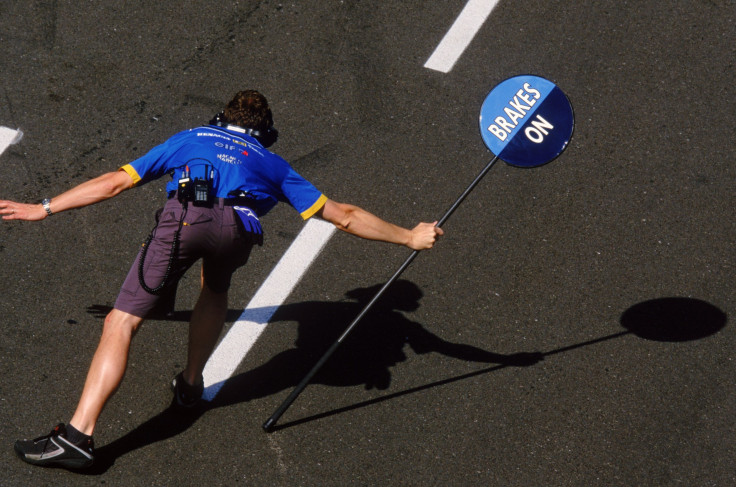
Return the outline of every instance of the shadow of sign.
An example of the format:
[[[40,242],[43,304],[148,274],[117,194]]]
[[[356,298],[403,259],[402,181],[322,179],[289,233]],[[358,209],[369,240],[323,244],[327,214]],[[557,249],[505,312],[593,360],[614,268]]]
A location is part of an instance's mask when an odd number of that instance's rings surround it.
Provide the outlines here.
[[[681,342],[701,339],[717,333],[726,325],[727,315],[721,310],[707,302],[691,298],[669,297],[646,301],[633,306],[623,313],[620,320],[622,326],[630,332],[637,336],[645,339],[663,342]]]
[[[713,305],[704,301],[692,298],[674,297],[665,297],[641,302],[627,309],[620,317],[620,323],[625,330],[606,336],[544,352],[541,356],[546,357],[597,344],[631,334],[644,339],[662,342],[682,342],[702,339],[717,333],[726,326],[728,319],[727,314]],[[274,430],[282,429],[379,403],[417,392],[475,377],[508,367],[505,363],[469,373],[436,381],[362,402],[277,425]]]

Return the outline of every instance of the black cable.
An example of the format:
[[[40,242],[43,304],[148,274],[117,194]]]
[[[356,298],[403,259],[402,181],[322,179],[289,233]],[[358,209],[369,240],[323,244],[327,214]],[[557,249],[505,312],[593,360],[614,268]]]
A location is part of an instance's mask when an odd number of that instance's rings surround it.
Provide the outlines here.
[[[144,264],[148,249],[157,228],[158,222],[147,238],[141,251],[141,255],[139,261],[138,272],[139,282],[142,288],[150,294],[159,295],[167,285],[174,261],[178,252],[181,231],[183,226],[187,211],[187,204],[183,203],[183,210],[179,225],[172,242],[171,251],[168,264],[161,283],[157,287],[153,288],[149,287],[145,282],[144,277]]]

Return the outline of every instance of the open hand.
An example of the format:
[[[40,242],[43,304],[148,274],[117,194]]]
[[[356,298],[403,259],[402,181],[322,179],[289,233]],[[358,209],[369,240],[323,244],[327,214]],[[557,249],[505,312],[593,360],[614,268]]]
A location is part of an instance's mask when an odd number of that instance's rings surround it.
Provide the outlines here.
[[[27,204],[4,200],[0,200],[0,214],[3,220],[19,220],[34,221],[43,220],[47,215],[41,204]]]

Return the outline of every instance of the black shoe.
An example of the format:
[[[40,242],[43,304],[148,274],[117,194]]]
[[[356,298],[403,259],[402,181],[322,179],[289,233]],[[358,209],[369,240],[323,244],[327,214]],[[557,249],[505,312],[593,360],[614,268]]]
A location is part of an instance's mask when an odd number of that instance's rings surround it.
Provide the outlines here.
[[[22,460],[35,465],[53,467],[62,467],[72,469],[81,469],[90,467],[94,462],[94,446],[91,438],[80,443],[73,443],[67,439],[66,426],[61,422],[47,435],[31,440],[18,440],[15,444],[15,452]]]
[[[202,396],[204,388],[203,379],[201,375],[197,385],[190,385],[183,377],[183,372],[181,372],[172,380],[171,387],[174,394],[174,403],[178,406],[188,408],[195,406]]]

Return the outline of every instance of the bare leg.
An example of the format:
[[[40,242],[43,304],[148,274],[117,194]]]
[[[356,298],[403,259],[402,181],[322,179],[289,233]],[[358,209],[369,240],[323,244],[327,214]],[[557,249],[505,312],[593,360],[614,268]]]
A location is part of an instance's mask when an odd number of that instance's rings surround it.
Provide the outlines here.
[[[210,289],[203,280],[200,295],[193,311],[189,329],[189,337],[187,366],[183,372],[183,377],[189,384],[193,385],[198,382],[206,363],[214,349],[223,327],[227,315],[228,297],[227,291],[223,293],[216,293]]]
[[[90,367],[81,397],[76,410],[70,422],[76,429],[91,436],[96,423],[107,401],[117,389],[122,380],[127,364],[129,349],[132,338],[143,319],[127,313],[114,309],[106,317],[101,338]]]

